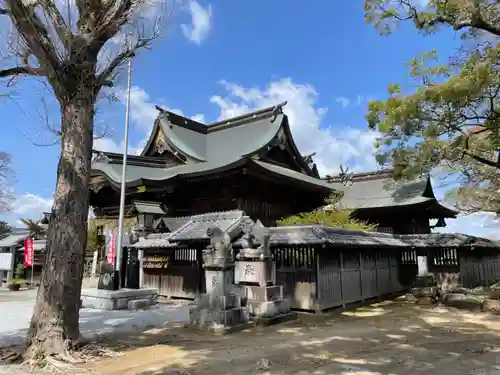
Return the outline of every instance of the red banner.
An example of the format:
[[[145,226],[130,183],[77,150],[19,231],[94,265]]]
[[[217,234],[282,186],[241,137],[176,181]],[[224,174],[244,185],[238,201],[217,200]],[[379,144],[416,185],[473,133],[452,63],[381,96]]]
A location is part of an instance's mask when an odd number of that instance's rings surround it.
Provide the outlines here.
[[[27,267],[31,267],[33,266],[34,248],[34,239],[32,238],[28,238],[24,240],[24,266]]]
[[[112,265],[114,264],[115,250],[115,237],[114,232],[111,232],[111,233],[109,241],[107,256],[107,262]]]

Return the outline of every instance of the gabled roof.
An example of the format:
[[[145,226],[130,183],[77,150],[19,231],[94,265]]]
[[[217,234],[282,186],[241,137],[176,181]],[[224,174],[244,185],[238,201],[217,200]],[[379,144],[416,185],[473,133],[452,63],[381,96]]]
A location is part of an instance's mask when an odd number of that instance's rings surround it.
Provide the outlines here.
[[[426,177],[412,181],[395,181],[393,177],[393,170],[385,170],[381,171],[356,174],[352,174],[352,181],[346,184],[342,183],[339,176],[330,179],[333,188],[344,193],[340,203],[343,208],[355,210],[389,207],[408,206],[418,204],[427,203],[433,206],[432,209],[444,217],[455,217],[458,211],[444,206],[439,203],[435,197],[431,183],[430,178]]]
[[[243,211],[237,210],[232,211],[216,212],[191,216],[189,221],[174,232],[171,236],[169,240],[173,242],[179,241],[200,240],[205,240],[209,238],[207,235],[207,229],[214,227],[220,228],[223,232],[228,234],[232,240],[242,233],[241,222],[248,219]]]
[[[174,152],[180,153],[190,161],[195,162],[205,162],[209,161],[219,163],[236,159],[255,152],[265,146],[276,136],[282,125],[285,116],[281,110],[286,102],[278,105],[233,118],[206,125],[157,107],[160,112],[150,137],[141,155],[146,156],[157,134],[161,130],[170,149]]]
[[[326,191],[332,190],[332,186],[317,177],[317,170],[311,168],[300,154],[292,138],[287,117],[281,109],[286,103],[282,104],[212,124],[205,125],[161,109],[150,138],[143,152],[146,156],[161,129],[168,147],[174,155],[182,155],[183,164],[171,166],[160,158],[141,156],[128,156],[126,183],[130,186],[138,186],[147,182],[164,181],[180,177],[193,177],[216,173],[245,165],[267,171],[293,181],[298,181]],[[287,139],[288,146],[302,172],[299,172],[255,159],[254,155],[271,147],[283,138]],[[104,175],[113,184],[117,185],[121,183],[122,155],[109,153],[99,153],[92,161],[92,173]]]

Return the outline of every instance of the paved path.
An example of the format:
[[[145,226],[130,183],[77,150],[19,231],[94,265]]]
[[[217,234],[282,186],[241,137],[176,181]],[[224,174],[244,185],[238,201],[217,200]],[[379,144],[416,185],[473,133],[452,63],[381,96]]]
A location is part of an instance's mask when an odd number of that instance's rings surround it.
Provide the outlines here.
[[[93,309],[81,309],[80,314],[80,326],[83,336],[90,338],[118,332],[135,332],[154,327],[162,327],[170,323],[188,321],[188,308],[183,304],[179,303],[172,305],[158,305],[150,310],[134,311],[105,311]],[[16,344],[22,341],[29,325],[35,303],[36,293],[35,289],[30,291],[10,292],[0,291],[0,347]]]

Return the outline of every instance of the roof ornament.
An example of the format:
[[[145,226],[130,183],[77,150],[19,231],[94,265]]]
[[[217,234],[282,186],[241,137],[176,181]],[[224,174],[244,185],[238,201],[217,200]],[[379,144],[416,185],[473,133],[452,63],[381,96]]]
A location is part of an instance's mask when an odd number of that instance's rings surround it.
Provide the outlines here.
[[[287,101],[284,102],[279,104],[274,107],[272,111],[273,116],[271,120],[271,124],[272,123],[276,120],[277,116],[283,113],[283,108],[287,103]]]
[[[312,169],[312,164],[314,163],[313,158],[316,154],[316,152],[313,152],[313,153],[303,156],[303,159],[306,164],[308,164]]]
[[[101,162],[107,163],[111,161],[111,159],[102,152],[94,153],[94,154],[92,158],[92,163],[96,163]]]
[[[352,172],[348,174],[348,166],[346,166],[346,169],[343,168],[342,164],[340,164],[340,171],[339,175],[340,181],[344,186],[352,186],[353,184],[353,177],[354,173],[352,173]]]
[[[163,141],[159,141],[157,145],[157,151],[161,156],[165,151],[165,145]]]

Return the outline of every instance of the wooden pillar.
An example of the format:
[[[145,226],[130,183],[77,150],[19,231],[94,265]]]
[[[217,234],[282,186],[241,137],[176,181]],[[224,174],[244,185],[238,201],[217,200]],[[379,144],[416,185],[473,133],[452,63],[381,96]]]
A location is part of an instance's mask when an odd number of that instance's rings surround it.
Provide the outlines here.
[[[144,286],[144,271],[143,267],[144,251],[143,249],[139,249],[138,251],[139,267],[139,288],[143,288]]]
[[[316,308],[315,309],[317,313],[321,313],[321,302],[320,291],[321,287],[320,282],[320,263],[319,259],[320,257],[319,250],[320,252],[320,247],[316,247],[314,248],[315,270],[316,277],[315,288],[315,304]]]
[[[16,250],[17,246],[15,245],[14,245],[10,247],[11,259],[11,264],[10,269],[7,274],[7,281],[8,281],[14,278],[15,268]]]

